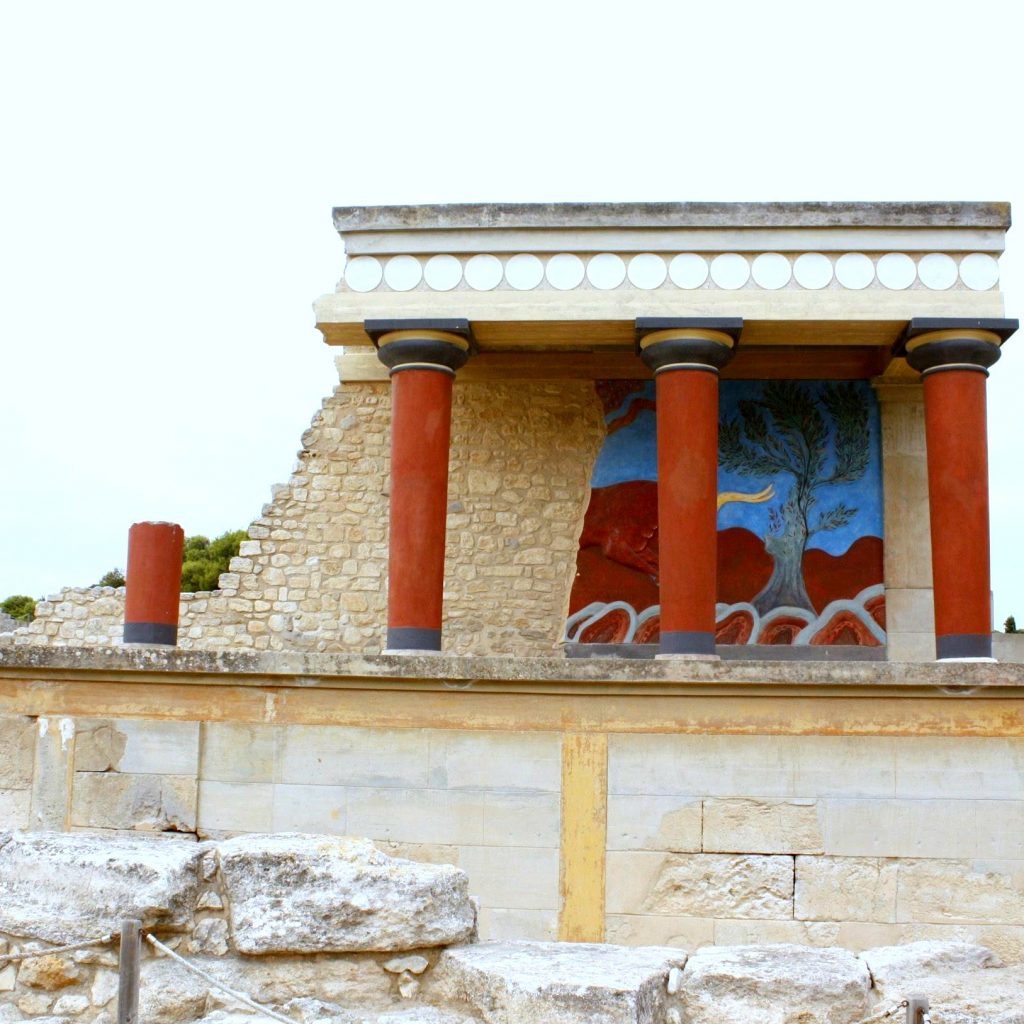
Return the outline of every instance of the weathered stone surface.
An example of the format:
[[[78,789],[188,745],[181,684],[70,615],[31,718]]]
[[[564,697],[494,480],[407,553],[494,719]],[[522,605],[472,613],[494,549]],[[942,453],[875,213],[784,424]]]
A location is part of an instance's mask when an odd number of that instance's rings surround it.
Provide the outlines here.
[[[311,999],[347,1006],[385,1006],[394,1002],[393,992],[394,976],[386,973],[375,959],[364,954],[344,957],[275,956],[196,960],[198,964],[232,987],[245,992],[260,1003],[279,1005],[294,999]],[[210,1008],[221,1007],[228,1010],[237,1010],[237,1003],[212,989],[209,999]]]
[[[640,909],[645,913],[658,913],[690,917],[717,917],[786,918],[792,916],[793,862],[791,857],[713,854],[667,856]]]
[[[427,958],[420,955],[413,955],[405,957],[393,958],[383,964],[384,970],[390,973],[399,974],[407,971],[413,974],[422,974],[430,964]]]
[[[16,984],[17,967],[13,962],[0,967],[0,993],[5,992],[13,991]]]
[[[1024,1024],[1024,966],[1019,965],[1014,967],[976,970],[917,979],[893,986],[886,998],[901,999],[911,995],[927,997],[930,1003],[930,1015],[934,1024]]]
[[[862,921],[888,923],[896,921],[897,863],[890,859],[798,856],[796,860],[795,883],[795,916],[801,920],[820,921]]]
[[[960,923],[1017,924],[1024,919],[1024,867],[1021,862],[974,862],[927,860],[899,861],[898,876],[897,920],[902,921],[926,921],[936,923]]]
[[[596,944],[507,942],[465,946],[444,951],[430,977],[428,1000],[467,1006],[491,1024],[654,1024],[662,1020],[668,970],[685,962],[685,952],[661,947],[629,948]]]
[[[197,820],[197,783],[193,776],[75,772],[72,798],[72,823],[78,827],[195,832]]]
[[[285,834],[241,837],[222,843],[217,851],[229,909],[234,944],[242,953],[381,951],[399,951],[466,941],[473,935],[476,914],[469,899],[467,875],[448,865],[430,865],[389,858],[366,840]]]
[[[31,786],[34,747],[36,729],[34,720],[28,717],[16,716],[1,716],[0,721],[0,751],[5,752],[0,760],[0,789],[27,789]]]
[[[823,843],[816,802],[811,800],[745,799],[706,799],[703,804],[703,850],[709,852],[778,854],[813,854],[823,852]]]
[[[117,932],[124,917],[138,917],[148,926],[180,931],[190,926],[197,885],[196,870],[199,848],[193,843],[161,839],[52,833],[12,833],[6,843],[0,844],[0,931],[58,943],[80,940]]]
[[[89,1008],[89,1000],[86,996],[78,994],[67,994],[58,998],[53,1008],[54,1014],[58,1016],[69,1015],[75,1016],[83,1012]]]
[[[902,945],[881,947],[865,951],[859,955],[870,970],[874,985],[881,994],[888,995],[896,991],[906,992],[908,983],[921,979],[990,968],[1002,968],[1002,963],[993,951],[984,946],[972,943],[927,940]]]
[[[228,926],[225,920],[218,918],[213,918],[200,921],[195,926],[190,946],[193,953],[207,954],[221,956],[228,952]]]
[[[842,949],[817,949],[785,944],[762,946],[712,947],[699,950],[687,960],[679,995],[683,1020],[690,1024],[792,1024],[852,1024],[867,1016],[871,1007],[871,979],[863,962]]]
[[[210,987],[207,982],[187,971],[178,964],[168,958],[150,959],[143,960],[141,967],[139,1010],[139,1020],[151,1024],[178,1024],[196,1019],[204,1014]]]
[[[22,964],[18,976],[19,983],[27,987],[53,991],[74,984],[80,977],[80,970],[72,960],[57,955],[49,955],[25,960]]]

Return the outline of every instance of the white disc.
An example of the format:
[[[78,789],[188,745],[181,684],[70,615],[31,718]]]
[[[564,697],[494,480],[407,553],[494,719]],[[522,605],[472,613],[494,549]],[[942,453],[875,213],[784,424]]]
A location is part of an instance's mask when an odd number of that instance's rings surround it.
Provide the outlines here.
[[[428,260],[424,268],[424,278],[427,284],[431,289],[439,291],[447,291],[456,287],[462,279],[462,267],[458,259],[451,255],[435,255]]]
[[[827,256],[821,253],[804,253],[797,257],[794,266],[794,275],[800,286],[806,289],[816,290],[826,287],[831,281],[833,277],[833,265]]]
[[[583,261],[577,256],[573,254],[562,253],[551,257],[547,262],[545,272],[548,280],[552,287],[561,290],[570,290],[579,286],[583,279],[585,271]]]
[[[345,267],[344,277],[347,287],[358,292],[366,292],[371,291],[379,285],[383,276],[383,269],[379,261],[371,256],[359,256],[348,261]]]
[[[612,253],[603,253],[591,257],[587,265],[587,278],[594,287],[603,290],[615,289],[621,285],[625,278],[626,272],[625,264],[621,257]]]
[[[645,290],[652,290],[661,286],[665,281],[667,274],[667,267],[664,260],[661,256],[651,253],[641,253],[631,258],[628,267],[628,276],[630,281],[635,287]]]
[[[475,290],[484,291],[492,290],[502,281],[503,269],[500,259],[490,254],[480,254],[472,257],[467,261],[464,272],[466,282]]]
[[[752,267],[752,275],[756,284],[763,288],[773,290],[785,287],[790,281],[792,274],[792,268],[788,259],[780,253],[762,253],[754,259]]]
[[[959,268],[960,278],[969,289],[976,290],[988,290],[999,282],[999,270],[998,261],[990,255],[983,253],[974,253],[966,256],[961,260]]]
[[[944,290],[953,286],[957,282],[958,272],[956,263],[949,255],[942,253],[931,253],[922,257],[917,263],[917,275],[921,282],[930,289],[937,290]]]
[[[875,280],[875,267],[871,258],[864,253],[846,253],[838,258],[835,265],[835,275],[842,287],[853,290],[860,290],[869,286]]]
[[[544,275],[544,267],[542,261],[536,256],[532,254],[518,254],[511,257],[505,265],[505,279],[514,290],[531,290],[542,282]]]
[[[693,253],[683,253],[674,257],[669,266],[669,275],[673,283],[680,288],[689,289],[699,288],[706,282],[709,272],[707,261],[701,256]]]
[[[422,277],[422,267],[417,259],[409,255],[398,255],[388,260],[384,272],[384,278],[389,287],[396,291],[407,291],[417,287]]]
[[[736,253],[724,253],[715,257],[711,264],[711,277],[715,284],[724,289],[734,290],[743,287],[750,278],[750,267],[746,257]]]
[[[887,253],[879,258],[877,266],[877,276],[880,283],[885,287],[892,290],[904,290],[913,284],[917,275],[917,269],[913,259],[909,255],[902,253]]]

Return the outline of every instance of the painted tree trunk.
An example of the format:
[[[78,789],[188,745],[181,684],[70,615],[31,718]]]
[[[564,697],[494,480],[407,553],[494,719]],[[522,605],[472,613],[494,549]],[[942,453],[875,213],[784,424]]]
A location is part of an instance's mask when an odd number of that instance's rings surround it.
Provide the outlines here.
[[[800,520],[790,519],[781,534],[768,536],[765,541],[766,550],[772,556],[774,563],[773,572],[767,584],[754,599],[753,603],[759,614],[763,615],[779,607],[801,608],[813,612],[813,608],[805,587],[803,573],[803,557],[808,537],[806,526]]]

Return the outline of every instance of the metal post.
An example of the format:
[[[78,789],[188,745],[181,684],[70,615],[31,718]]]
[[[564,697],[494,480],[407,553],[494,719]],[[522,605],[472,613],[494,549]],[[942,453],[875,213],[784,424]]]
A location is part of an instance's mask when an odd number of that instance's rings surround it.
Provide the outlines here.
[[[930,1021],[929,1014],[930,1005],[927,997],[909,997],[907,1001],[907,1024],[926,1024]]]
[[[119,963],[119,980],[117,1024],[138,1024],[138,1012],[140,981],[141,939],[141,921],[134,919],[124,919],[121,925]]]

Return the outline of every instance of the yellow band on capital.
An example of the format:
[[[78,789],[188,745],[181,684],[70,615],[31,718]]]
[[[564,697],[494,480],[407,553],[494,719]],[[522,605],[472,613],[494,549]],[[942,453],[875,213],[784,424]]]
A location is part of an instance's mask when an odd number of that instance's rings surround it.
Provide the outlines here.
[[[936,342],[958,340],[975,340],[991,344],[998,348],[1001,344],[1000,336],[994,332],[978,329],[947,329],[929,332],[919,335],[907,341],[905,347],[907,352],[911,352],[924,345]]]
[[[644,349],[654,344],[667,341],[707,341],[722,345],[728,348],[733,348],[735,343],[731,335],[727,333],[710,329],[696,328],[669,328],[650,332],[643,337],[640,342],[640,348]]]
[[[406,329],[389,332],[380,336],[377,345],[381,347],[390,343],[404,341],[437,341],[453,345],[465,351],[469,351],[469,342],[459,334],[438,330],[424,330]]]

